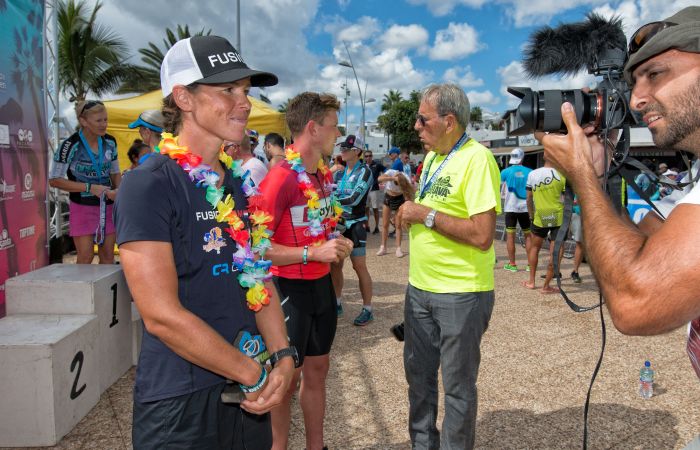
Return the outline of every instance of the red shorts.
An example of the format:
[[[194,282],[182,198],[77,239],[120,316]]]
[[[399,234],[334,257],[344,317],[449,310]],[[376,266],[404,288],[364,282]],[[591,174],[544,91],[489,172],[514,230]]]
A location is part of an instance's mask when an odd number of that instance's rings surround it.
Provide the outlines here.
[[[72,237],[78,236],[95,235],[99,222],[99,213],[100,209],[99,205],[92,206],[79,204],[71,201],[69,204],[69,217],[70,231],[69,235]],[[106,205],[105,235],[114,234],[115,230],[113,219],[113,204]]]

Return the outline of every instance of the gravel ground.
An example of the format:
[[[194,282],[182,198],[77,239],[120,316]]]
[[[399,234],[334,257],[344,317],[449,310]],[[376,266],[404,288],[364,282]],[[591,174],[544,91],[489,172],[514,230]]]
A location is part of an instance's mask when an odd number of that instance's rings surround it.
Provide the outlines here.
[[[557,449],[580,448],[582,444],[584,403],[590,379],[600,352],[601,342],[601,324],[599,312],[573,313],[558,295],[545,295],[521,287],[519,283],[526,278],[527,272],[512,273],[503,270],[505,245],[497,241],[496,302],[489,328],[483,339],[479,387],[479,405],[476,444],[478,448],[507,449]],[[329,377],[325,440],[330,449],[409,449],[410,445],[407,429],[407,386],[403,375],[402,346],[387,331],[391,325],[402,320],[404,291],[406,286],[409,257],[396,259],[391,242],[388,255],[376,257],[377,235],[368,238],[368,266],[373,277],[375,321],[363,328],[353,326],[352,321],[361,306],[357,282],[350,264],[346,265],[345,315],[339,321]],[[592,390],[589,417],[589,447],[593,449],[682,448],[700,432],[700,389],[685,352],[685,329],[655,337],[627,337],[615,331],[605,310],[607,339],[602,367]],[[97,406],[54,448],[65,449],[91,448],[108,449],[131,448],[131,401],[134,368],[102,395]],[[577,303],[588,305],[598,302],[598,295],[588,265],[581,267],[582,284],[574,284],[567,278],[562,280],[563,287]],[[654,398],[644,401],[637,394],[638,370],[648,358],[657,372]],[[295,401],[289,449],[303,449],[305,445],[301,411]],[[565,276],[571,272],[571,260],[564,259],[562,271]],[[518,264],[525,267],[524,249],[518,248]]]

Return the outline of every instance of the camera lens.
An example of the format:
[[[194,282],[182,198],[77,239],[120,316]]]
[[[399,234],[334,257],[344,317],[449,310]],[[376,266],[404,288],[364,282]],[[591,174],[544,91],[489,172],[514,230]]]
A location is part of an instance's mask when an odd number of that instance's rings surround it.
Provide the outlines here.
[[[580,90],[553,90],[533,91],[528,88],[517,88],[509,87],[508,92],[522,99],[521,104],[514,110],[508,112],[507,119],[507,135],[522,135],[529,134],[535,131],[556,132],[567,132],[566,127],[561,116],[561,105],[565,102],[572,103],[577,121],[582,126],[592,123],[596,124],[600,123],[602,109],[600,96],[594,92],[587,93]]]
[[[598,102],[598,95],[595,93],[586,93],[580,90],[546,90],[537,92],[538,98],[538,110],[536,126],[536,130],[551,132],[566,132],[567,130],[561,115],[561,105],[565,102],[572,104],[579,125],[584,125],[597,122]]]

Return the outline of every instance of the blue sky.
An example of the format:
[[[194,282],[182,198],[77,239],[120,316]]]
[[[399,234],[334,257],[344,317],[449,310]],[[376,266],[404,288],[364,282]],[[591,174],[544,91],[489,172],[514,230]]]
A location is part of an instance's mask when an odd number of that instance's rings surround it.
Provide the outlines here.
[[[593,83],[594,79],[584,73],[568,78],[549,77],[533,81],[527,79],[520,65],[522,49],[531,32],[542,26],[582,20],[587,12],[595,11],[606,16],[621,15],[628,36],[642,24],[667,17],[681,8],[697,3],[693,0],[321,0],[241,0],[241,51],[250,67],[272,71],[280,77],[280,84],[264,92],[275,106],[305,90],[329,92],[343,96],[342,85],[347,77],[351,95],[349,102],[349,123],[359,123],[360,112],[357,88],[351,69],[340,66],[338,62],[348,59],[342,41],[348,44],[355,67],[362,82],[367,81],[367,97],[379,100],[367,105],[367,120],[376,119],[382,97],[391,89],[400,90],[405,98],[411,90],[420,89],[431,82],[457,81],[468,94],[472,104],[481,106],[483,110],[500,113],[518,103],[504,91],[507,85],[524,85],[542,89],[579,88]],[[205,28],[236,42],[235,0],[211,0],[204,2],[181,2],[175,10],[168,0],[106,0],[99,19],[114,28],[135,51],[150,41],[159,42],[166,26],[188,23],[193,30]]]

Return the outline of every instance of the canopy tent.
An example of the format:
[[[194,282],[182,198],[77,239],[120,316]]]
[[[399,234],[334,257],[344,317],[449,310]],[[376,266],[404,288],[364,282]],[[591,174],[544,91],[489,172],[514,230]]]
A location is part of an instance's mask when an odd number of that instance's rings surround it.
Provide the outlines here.
[[[142,111],[149,109],[160,109],[162,102],[161,90],[157,90],[149,93],[125,99],[108,101],[104,102],[108,115],[109,123],[107,133],[115,137],[118,145],[120,167],[123,171],[131,165],[127,156],[128,150],[134,140],[140,137],[137,129],[129,129],[127,125],[137,119]],[[275,110],[269,105],[253,97],[248,97],[252,104],[252,109],[249,117],[248,128],[256,130],[259,134],[263,135],[274,132],[289,138],[289,133],[285,119],[285,114]]]

